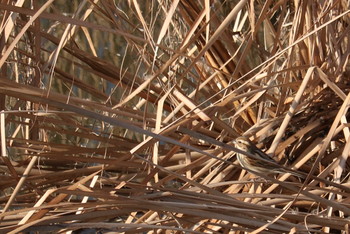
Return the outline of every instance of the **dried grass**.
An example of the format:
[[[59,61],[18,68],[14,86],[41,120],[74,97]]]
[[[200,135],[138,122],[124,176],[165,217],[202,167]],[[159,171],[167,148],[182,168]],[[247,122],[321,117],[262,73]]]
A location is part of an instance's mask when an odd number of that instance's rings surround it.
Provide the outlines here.
[[[349,201],[350,188],[349,177],[350,126],[347,122],[350,97],[349,68],[349,3],[345,1],[326,1],[317,3],[312,1],[175,1],[75,1],[69,6],[50,0],[41,6],[37,0],[23,6],[1,3],[1,42],[2,56],[0,60],[1,150],[1,232],[68,232],[87,229],[97,232],[226,233],[288,233],[348,232],[350,210]],[[304,173],[308,177],[303,179],[288,175],[251,175],[235,161],[235,149],[230,142],[239,135],[248,136],[282,165]]]

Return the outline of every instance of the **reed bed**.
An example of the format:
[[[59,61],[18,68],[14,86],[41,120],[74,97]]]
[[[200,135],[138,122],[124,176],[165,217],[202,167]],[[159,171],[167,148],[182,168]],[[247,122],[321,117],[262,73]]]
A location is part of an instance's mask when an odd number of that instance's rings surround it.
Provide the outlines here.
[[[1,145],[0,180],[1,196],[0,233],[69,233],[91,232],[160,233],[348,233],[350,209],[349,155],[350,147],[349,112],[350,98],[349,1],[237,1],[155,1],[97,1],[49,1],[1,1],[0,6],[1,14],[0,103]],[[238,164],[232,140],[241,135],[247,136],[261,149],[272,156],[280,165],[306,174],[304,179],[287,174],[271,175],[253,175]]]

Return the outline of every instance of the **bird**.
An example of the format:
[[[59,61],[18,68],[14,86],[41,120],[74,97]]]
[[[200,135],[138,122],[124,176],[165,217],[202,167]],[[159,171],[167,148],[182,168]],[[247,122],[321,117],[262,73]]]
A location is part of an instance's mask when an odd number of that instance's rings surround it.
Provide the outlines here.
[[[237,152],[237,158],[241,166],[246,169],[250,172],[264,174],[270,174],[289,173],[295,175],[299,177],[303,177],[305,176],[292,170],[288,170],[282,167],[273,159],[271,157],[255,146],[256,145],[247,138],[248,137],[241,136],[236,138],[233,142],[236,148],[246,153],[247,154]]]

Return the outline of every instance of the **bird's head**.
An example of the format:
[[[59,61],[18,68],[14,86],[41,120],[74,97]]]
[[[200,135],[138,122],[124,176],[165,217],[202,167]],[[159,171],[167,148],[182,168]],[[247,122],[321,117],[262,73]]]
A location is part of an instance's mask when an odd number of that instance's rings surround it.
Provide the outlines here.
[[[239,137],[238,137],[233,141],[236,147],[240,149],[245,150],[250,146],[251,146],[252,143],[251,142],[247,137],[241,136]]]

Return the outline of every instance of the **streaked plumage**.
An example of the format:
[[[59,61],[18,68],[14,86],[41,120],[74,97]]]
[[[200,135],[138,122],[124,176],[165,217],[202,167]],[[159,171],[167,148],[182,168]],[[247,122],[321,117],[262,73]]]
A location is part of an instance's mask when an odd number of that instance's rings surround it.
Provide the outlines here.
[[[265,153],[259,149],[246,137],[237,137],[234,142],[236,147],[242,151],[247,152],[250,156],[241,153],[237,153],[237,158],[241,166],[250,170],[253,172],[264,174],[283,173],[289,173],[293,174],[297,176],[304,177],[300,174],[292,171],[286,170],[277,164],[277,162],[270,157]]]

